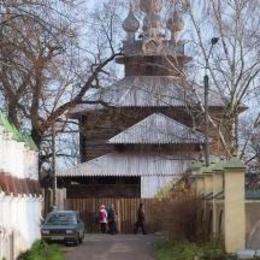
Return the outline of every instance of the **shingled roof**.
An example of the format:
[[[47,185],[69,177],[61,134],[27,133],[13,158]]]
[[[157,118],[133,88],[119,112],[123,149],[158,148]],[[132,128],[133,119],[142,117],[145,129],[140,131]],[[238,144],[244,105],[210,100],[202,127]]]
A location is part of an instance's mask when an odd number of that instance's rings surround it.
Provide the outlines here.
[[[108,142],[112,144],[203,144],[205,141],[205,136],[200,132],[196,131],[185,125],[161,113],[154,113],[143,120],[117,135],[110,139]]]
[[[175,77],[167,76],[128,76],[110,86],[99,89],[94,93],[87,95],[85,99],[92,102],[102,101],[103,104],[112,107],[186,107],[187,104],[192,104],[196,105],[197,103],[194,96],[186,91],[184,87],[180,85]],[[106,107],[99,104],[82,104],[77,106],[69,113],[73,115],[87,111],[103,109]],[[223,107],[224,103],[219,96],[209,97],[209,105],[212,107]]]
[[[192,157],[188,159],[183,156],[155,155],[148,155],[141,153],[123,153],[113,152],[115,153],[110,153],[89,161],[78,165],[72,168],[56,172],[58,177],[76,177],[83,176],[81,177],[102,176],[174,176],[179,177],[179,174],[182,174],[188,168],[192,161]]]

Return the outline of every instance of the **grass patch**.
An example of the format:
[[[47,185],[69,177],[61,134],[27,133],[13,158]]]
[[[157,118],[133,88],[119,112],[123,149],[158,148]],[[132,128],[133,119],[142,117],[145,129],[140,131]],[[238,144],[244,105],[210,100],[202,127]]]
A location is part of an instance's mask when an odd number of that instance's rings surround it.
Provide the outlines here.
[[[17,259],[20,260],[63,260],[65,259],[63,254],[57,245],[50,245],[43,241],[40,240],[35,242],[30,250],[23,254]]]
[[[234,256],[226,255],[223,248],[219,244],[215,243],[196,244],[194,243],[183,243],[175,242],[159,241],[156,246],[156,253],[157,251],[156,258],[158,260],[214,260],[233,260],[238,259]]]

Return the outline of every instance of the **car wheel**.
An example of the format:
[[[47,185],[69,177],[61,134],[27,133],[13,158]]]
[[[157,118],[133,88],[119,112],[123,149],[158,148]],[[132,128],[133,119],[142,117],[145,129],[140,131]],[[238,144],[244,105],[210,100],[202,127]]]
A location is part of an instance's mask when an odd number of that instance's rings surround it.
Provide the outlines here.
[[[80,241],[80,236],[78,233],[76,239],[75,237],[74,245],[77,246],[79,245]]]
[[[83,240],[83,238],[79,238],[79,243],[82,244]]]

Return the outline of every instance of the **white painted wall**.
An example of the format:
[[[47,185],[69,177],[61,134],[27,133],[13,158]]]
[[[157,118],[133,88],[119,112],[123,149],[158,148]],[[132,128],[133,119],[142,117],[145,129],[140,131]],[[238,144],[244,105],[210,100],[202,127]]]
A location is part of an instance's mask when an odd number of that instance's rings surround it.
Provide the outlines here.
[[[141,177],[141,198],[154,198],[157,193],[170,182],[176,180],[176,176],[148,176],[144,177]]]
[[[38,179],[38,152],[31,149],[22,142],[18,142],[14,140],[12,134],[4,130],[0,124],[0,169],[5,172],[15,177],[22,178],[30,178],[36,180]]]
[[[43,198],[41,197],[36,198],[31,196],[21,196],[16,197],[12,196],[7,196],[3,193],[0,193],[0,230],[2,231],[0,234],[0,260],[4,257],[8,260],[11,258],[10,253],[10,238],[12,234],[14,238],[13,242],[14,244],[13,251],[15,259],[21,253],[25,251],[30,248],[32,244],[35,240],[40,239],[40,229],[41,213]]]
[[[14,260],[21,253],[29,249],[34,241],[40,238],[41,210],[42,212],[43,198],[41,197],[35,197],[32,195],[27,195],[21,194],[17,196],[3,194],[5,193],[0,190],[0,260],[4,257],[8,260],[13,258],[11,252],[13,252]],[[21,179],[28,178],[35,180],[38,180],[38,153],[35,151],[30,149],[25,143],[16,141],[11,134],[5,131],[0,124],[0,170],[7,174]]]
[[[171,167],[172,175],[161,175],[145,176],[141,177],[141,198],[154,198],[157,193],[169,183],[173,181],[177,181],[180,177],[180,175],[184,173],[187,169],[189,166],[191,162],[191,160],[183,160],[179,159],[181,160],[172,160],[171,163],[172,163]]]

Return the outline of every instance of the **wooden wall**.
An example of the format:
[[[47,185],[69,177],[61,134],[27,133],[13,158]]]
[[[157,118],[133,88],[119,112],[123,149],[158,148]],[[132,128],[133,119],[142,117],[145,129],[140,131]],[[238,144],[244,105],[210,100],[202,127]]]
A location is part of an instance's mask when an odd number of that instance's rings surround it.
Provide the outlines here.
[[[144,199],[134,198],[130,199],[118,198],[107,198],[97,199],[94,198],[90,199],[69,199],[65,200],[65,209],[80,211],[80,215],[86,226],[87,233],[95,233],[99,232],[98,215],[100,205],[104,204],[107,207],[113,203],[116,209],[118,216],[117,226],[120,233],[133,233],[134,227],[136,220],[137,210],[140,203],[143,203],[146,216],[146,223],[147,231],[150,232],[157,231],[156,228],[151,221],[151,217],[154,200],[152,199]]]
[[[82,162],[93,159],[113,151],[115,147],[106,143],[109,139],[144,119],[153,113],[160,112],[180,122],[189,126],[192,126],[192,121],[189,115],[185,112],[185,108],[124,108],[120,109],[108,109],[101,111],[90,112],[83,116],[80,123],[81,125],[81,158]],[[221,155],[224,153],[223,148],[217,135],[217,131],[211,127],[210,129],[211,147],[211,152],[216,155]],[[203,130],[203,117],[201,114],[197,119],[198,129]],[[220,111],[212,111],[216,116]]]
[[[141,177],[135,176],[137,177],[110,177],[108,176],[98,177],[91,176],[93,177],[58,177],[58,188],[67,188],[67,198],[72,199],[95,198],[107,198],[105,197],[114,198],[119,198],[117,197],[126,198],[136,198],[141,197]]]
[[[124,58],[125,64],[125,76],[178,76],[182,70],[186,59],[183,57],[178,57],[178,61],[176,61],[176,57],[172,58],[163,56],[160,57],[156,56],[140,56],[138,57],[131,57]]]
[[[141,191],[140,184],[90,184],[86,185],[70,185],[67,189],[67,197],[70,198],[91,198],[96,197],[94,198],[113,197],[120,197],[124,198],[141,197]]]

